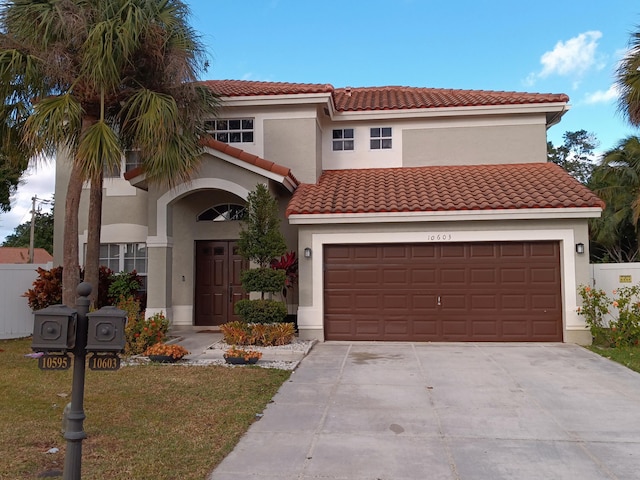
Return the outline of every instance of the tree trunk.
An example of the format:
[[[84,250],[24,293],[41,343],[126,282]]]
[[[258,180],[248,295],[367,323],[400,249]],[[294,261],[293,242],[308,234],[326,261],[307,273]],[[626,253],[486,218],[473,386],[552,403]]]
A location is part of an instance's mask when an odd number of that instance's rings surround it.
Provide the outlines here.
[[[76,161],[73,161],[69,182],[67,189],[65,205],[65,220],[63,242],[63,304],[71,307],[75,307],[76,297],[76,289],[80,280],[78,238],[78,218],[80,199],[83,186],[83,178],[81,170]]]
[[[99,262],[102,202],[103,175],[101,174],[96,178],[92,179],[89,204],[87,244],[86,248],[85,269],[84,280],[92,285],[92,292],[90,296],[91,307],[97,307],[96,302],[98,297],[99,283]]]

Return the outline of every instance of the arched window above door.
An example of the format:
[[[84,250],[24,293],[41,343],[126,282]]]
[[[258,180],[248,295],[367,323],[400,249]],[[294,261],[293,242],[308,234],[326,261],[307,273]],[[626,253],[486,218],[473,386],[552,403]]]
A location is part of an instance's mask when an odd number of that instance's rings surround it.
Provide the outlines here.
[[[229,221],[235,221],[244,219],[246,212],[245,206],[237,204],[221,204],[210,208],[198,215],[197,221],[212,221],[216,222]]]

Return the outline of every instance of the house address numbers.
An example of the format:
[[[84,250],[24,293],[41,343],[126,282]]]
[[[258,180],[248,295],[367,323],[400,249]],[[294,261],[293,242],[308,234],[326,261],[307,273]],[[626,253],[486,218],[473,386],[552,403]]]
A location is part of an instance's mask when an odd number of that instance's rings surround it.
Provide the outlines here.
[[[453,237],[451,233],[427,233],[425,239],[428,241],[448,241],[452,240]]]

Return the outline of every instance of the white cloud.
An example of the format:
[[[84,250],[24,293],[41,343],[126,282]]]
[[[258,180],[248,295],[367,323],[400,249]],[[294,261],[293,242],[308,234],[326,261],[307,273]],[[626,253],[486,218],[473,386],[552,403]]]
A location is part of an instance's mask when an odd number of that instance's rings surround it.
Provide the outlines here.
[[[617,87],[614,83],[608,90],[604,91],[601,90],[590,93],[587,94],[584,100],[584,104],[589,104],[608,103],[618,98],[619,94]]]
[[[13,197],[11,202],[12,208],[10,212],[0,214],[0,243],[2,243],[6,237],[14,232],[15,227],[30,220],[31,216],[32,197],[36,196],[39,199],[52,199],[55,188],[55,162],[50,162],[41,164],[36,167],[30,167],[23,177],[24,184],[18,186],[17,192]],[[51,206],[45,203],[40,205],[42,211],[49,211]],[[64,198],[60,200],[64,203]]]
[[[589,31],[580,34],[564,42],[562,41],[557,42],[553,50],[545,52],[540,59],[542,66],[542,70],[536,73],[531,73],[525,81],[526,84],[533,85],[537,79],[545,78],[552,75],[569,76],[579,79],[585,73],[592,68],[600,70],[605,66],[604,62],[598,61],[596,54],[597,53],[598,41],[602,36],[601,31]]]

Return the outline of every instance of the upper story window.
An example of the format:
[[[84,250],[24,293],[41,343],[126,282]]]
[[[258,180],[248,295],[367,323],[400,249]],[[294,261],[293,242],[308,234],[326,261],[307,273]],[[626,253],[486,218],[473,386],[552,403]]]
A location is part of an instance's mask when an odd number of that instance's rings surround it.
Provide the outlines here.
[[[217,140],[226,143],[252,143],[254,139],[254,120],[251,118],[244,118],[240,119],[218,119],[205,122],[205,129]]]
[[[382,128],[370,128],[370,149],[392,149],[392,127],[384,127]]]
[[[125,172],[128,172],[138,167],[142,164],[140,159],[139,150],[125,150],[124,154],[125,160]],[[117,165],[109,167],[106,164],[103,168],[103,174],[104,178],[120,178],[122,173],[122,165]]]
[[[354,128],[347,128],[345,129],[333,129],[333,138],[332,143],[333,147],[333,151],[354,150]]]
[[[212,221],[216,222],[227,221],[240,220],[244,219],[246,212],[244,205],[232,204],[222,204],[211,208],[198,215],[197,221]]]

